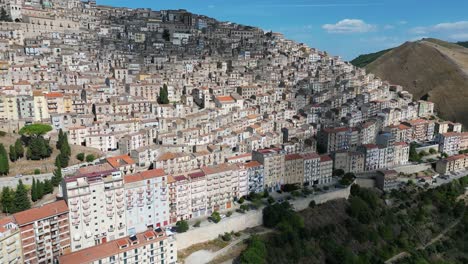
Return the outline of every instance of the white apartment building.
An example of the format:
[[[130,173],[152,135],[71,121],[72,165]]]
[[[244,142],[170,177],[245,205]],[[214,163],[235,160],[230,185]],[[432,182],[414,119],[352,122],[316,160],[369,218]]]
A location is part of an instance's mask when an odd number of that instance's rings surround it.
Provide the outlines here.
[[[87,263],[94,264],[123,263],[152,263],[177,264],[177,252],[176,241],[172,234],[169,234],[160,229],[150,230],[131,236],[119,239],[115,241],[108,242],[89,248],[58,257],[58,263],[69,264],[78,264]]]
[[[125,176],[124,181],[126,208],[127,230],[128,234],[131,235],[142,232],[148,229],[165,226],[169,225],[169,218],[170,214],[168,194],[167,176],[163,169],[154,169]]]
[[[125,194],[122,173],[106,163],[105,164],[81,168],[76,175],[67,178],[63,181],[62,186],[64,197],[70,208],[69,220],[70,224],[70,232],[72,251],[76,251],[82,249],[87,248],[123,237],[127,235],[126,229]]]

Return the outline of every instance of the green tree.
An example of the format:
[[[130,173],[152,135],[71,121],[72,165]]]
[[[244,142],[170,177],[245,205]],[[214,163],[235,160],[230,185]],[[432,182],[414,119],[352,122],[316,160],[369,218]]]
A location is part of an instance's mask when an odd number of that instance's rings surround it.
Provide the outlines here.
[[[95,160],[95,156],[92,154],[88,154],[86,157],[86,162],[93,162]]]
[[[18,159],[24,157],[24,148],[22,143],[20,139],[17,139],[14,146],[15,146],[16,156],[17,154]]]
[[[170,41],[170,33],[168,29],[164,29],[162,36],[162,38],[166,41]]]
[[[10,161],[14,162],[18,159],[15,147],[13,146],[15,145],[10,145],[9,150],[9,155]]]
[[[5,213],[13,213],[16,211],[15,208],[15,202],[14,204],[15,196],[14,198],[15,193],[8,187],[3,187],[2,192],[1,198],[2,212]]]
[[[61,182],[63,177],[62,176],[62,171],[61,167],[57,167],[54,172],[53,174],[54,174],[51,180],[52,181],[52,185],[55,187],[59,186],[60,182]]]
[[[265,244],[261,238],[256,235],[253,235],[249,240],[247,249],[244,251],[240,257],[240,262],[243,264],[262,264],[266,263],[267,255],[267,249]]]
[[[183,220],[176,222],[176,226],[177,232],[182,233],[188,231],[189,227],[188,223],[186,222],[188,221]]]
[[[11,22],[12,22],[12,20],[10,16],[7,12],[3,6],[0,11],[0,21]]]
[[[169,104],[168,93],[168,89],[166,84],[164,84],[163,87],[160,88],[160,93],[158,99],[158,103],[161,104]]]
[[[30,144],[29,145],[27,153],[27,158],[31,160],[39,160],[50,157],[52,153],[52,149],[49,145],[48,141],[47,141],[43,138],[41,136],[37,137],[34,137],[29,140]]]
[[[0,175],[8,175],[9,171],[9,162],[7,153],[3,144],[0,144]]]
[[[78,153],[76,156],[76,157],[78,160],[83,162],[85,159],[85,154],[83,153]]]
[[[213,212],[210,217],[213,222],[216,223],[220,222],[221,221],[221,217],[219,213],[220,212]]]
[[[44,181],[44,194],[48,194],[53,192],[53,186],[51,180],[47,179],[45,180]]]
[[[37,186],[35,178],[33,176],[33,179],[31,189],[31,199],[34,203],[35,202],[38,200],[37,197]]]
[[[50,125],[44,124],[32,124],[30,125],[24,126],[24,127],[20,129],[19,134],[22,135],[30,137],[37,137],[42,136],[52,130],[52,128]]]
[[[15,196],[15,212],[20,212],[31,208],[31,204],[30,200],[28,196],[28,191],[20,179],[16,189]]]
[[[37,200],[41,199],[44,195],[44,183],[39,180],[36,181],[36,186]]]

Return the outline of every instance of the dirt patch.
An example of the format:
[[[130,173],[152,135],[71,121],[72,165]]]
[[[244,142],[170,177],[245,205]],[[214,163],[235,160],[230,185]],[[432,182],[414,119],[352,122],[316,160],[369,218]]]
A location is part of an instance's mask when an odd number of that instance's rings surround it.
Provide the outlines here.
[[[210,241],[193,245],[191,247],[178,251],[178,261],[182,263],[184,262],[182,261],[193,253],[201,250],[205,250],[209,251],[214,252],[218,251],[229,245],[229,242],[222,241],[221,239],[217,239]]]

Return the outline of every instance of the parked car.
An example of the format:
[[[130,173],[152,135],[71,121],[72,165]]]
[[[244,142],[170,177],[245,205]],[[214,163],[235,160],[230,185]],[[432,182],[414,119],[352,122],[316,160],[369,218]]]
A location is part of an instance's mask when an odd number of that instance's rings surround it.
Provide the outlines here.
[[[223,219],[227,217],[225,214],[220,214],[221,219]]]

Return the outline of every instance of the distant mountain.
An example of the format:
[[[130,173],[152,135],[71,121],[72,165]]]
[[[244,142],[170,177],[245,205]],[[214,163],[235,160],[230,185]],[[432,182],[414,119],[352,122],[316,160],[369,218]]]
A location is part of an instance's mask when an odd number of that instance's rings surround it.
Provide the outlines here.
[[[406,90],[413,94],[415,99],[423,98],[427,98],[436,104],[436,109],[441,117],[463,123],[465,127],[468,127],[468,49],[463,47],[459,44],[450,43],[435,39],[425,39],[415,42],[407,42],[400,46],[384,53],[366,66],[367,71],[378,76],[383,80],[387,80],[393,84],[398,84],[404,86]]]
[[[386,49],[388,50],[383,50],[378,52],[366,54],[361,55],[349,62],[355,66],[360,67],[362,68],[366,66],[377,59],[381,56],[392,50],[393,49]]]

